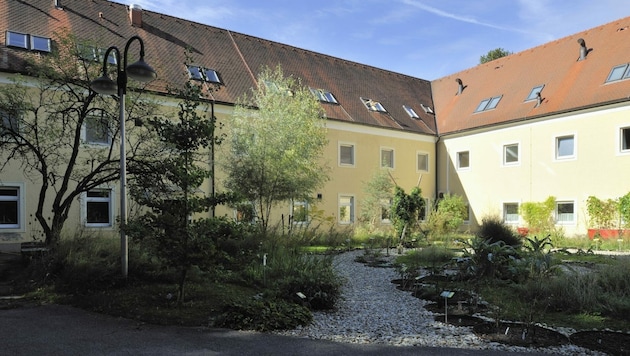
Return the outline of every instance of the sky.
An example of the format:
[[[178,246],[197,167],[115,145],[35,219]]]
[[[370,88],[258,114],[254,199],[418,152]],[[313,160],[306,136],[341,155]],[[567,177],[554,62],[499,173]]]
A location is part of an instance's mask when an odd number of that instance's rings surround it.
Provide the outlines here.
[[[140,5],[143,9],[161,13],[253,36],[427,80],[434,80],[473,67],[479,63],[479,57],[498,47],[515,53],[625,17],[630,16],[629,0],[383,0],[338,0],[318,1],[296,0],[113,0],[120,3]]]

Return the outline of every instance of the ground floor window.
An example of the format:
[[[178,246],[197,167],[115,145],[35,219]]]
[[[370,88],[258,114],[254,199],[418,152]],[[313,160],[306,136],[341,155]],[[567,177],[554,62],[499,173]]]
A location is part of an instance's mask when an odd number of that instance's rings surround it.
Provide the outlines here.
[[[112,196],[111,190],[107,189],[94,189],[96,190],[91,190],[86,193],[85,204],[85,224],[89,227],[110,227],[113,225]]]
[[[349,224],[354,222],[354,196],[347,196],[343,195],[339,197],[339,215],[338,219],[340,223],[345,224]]]
[[[292,214],[292,222],[295,224],[304,224],[308,223],[309,219],[308,210],[308,203],[304,201],[296,201],[298,202],[293,202],[292,207],[291,216]]]
[[[504,203],[503,206],[503,219],[505,223],[510,224],[517,224],[519,220],[518,210],[519,206],[518,203]]]
[[[21,192],[19,187],[4,186],[0,186],[0,229],[13,229],[20,228],[20,196]]]
[[[566,224],[575,222],[575,206],[574,202],[570,201],[558,201],[556,204],[556,222],[560,224]]]

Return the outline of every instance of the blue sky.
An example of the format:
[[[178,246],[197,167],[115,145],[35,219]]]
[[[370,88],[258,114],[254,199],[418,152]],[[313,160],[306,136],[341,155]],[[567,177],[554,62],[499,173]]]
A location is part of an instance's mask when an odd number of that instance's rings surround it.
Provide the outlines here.
[[[630,11],[627,0],[376,0],[330,0],[326,1],[278,0],[114,0],[122,3],[140,5],[143,9],[166,14],[246,34],[428,80],[436,79],[477,65],[481,55],[500,47],[512,52],[517,52],[628,16]]]

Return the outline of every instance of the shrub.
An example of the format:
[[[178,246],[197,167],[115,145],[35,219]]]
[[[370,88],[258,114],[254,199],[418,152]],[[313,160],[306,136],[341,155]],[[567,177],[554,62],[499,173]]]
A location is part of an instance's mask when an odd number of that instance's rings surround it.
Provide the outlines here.
[[[224,308],[223,312],[219,315],[215,321],[214,326],[239,330],[252,330],[261,331],[284,330],[292,329],[300,325],[306,325],[312,321],[312,314],[306,307],[293,303],[281,300],[252,299],[245,302],[232,303]]]
[[[491,278],[510,280],[514,279],[518,277],[518,272],[515,262],[518,256],[517,251],[511,246],[506,244],[502,241],[491,242],[490,240],[478,237],[474,238],[464,243],[465,246],[463,250],[464,260],[462,267],[464,277]]]
[[[554,228],[554,223],[552,214],[555,209],[555,197],[551,196],[542,202],[525,202],[519,206],[519,212],[529,228],[531,233],[549,232]]]
[[[511,227],[507,226],[499,217],[493,216],[491,217],[486,217],[482,219],[482,223],[479,230],[476,235],[477,237],[488,240],[491,243],[501,241],[507,245],[514,247],[519,247],[523,241],[515,234]]]

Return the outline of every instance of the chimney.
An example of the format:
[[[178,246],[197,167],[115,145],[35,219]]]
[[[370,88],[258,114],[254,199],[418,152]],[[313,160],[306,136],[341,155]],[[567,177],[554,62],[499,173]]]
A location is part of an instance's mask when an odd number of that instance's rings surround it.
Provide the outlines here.
[[[580,54],[579,61],[586,59],[587,53],[588,55],[588,50],[585,43],[584,39],[580,38],[576,41],[580,44]]]
[[[131,4],[129,7],[129,14],[131,22],[131,25],[135,27],[142,27],[142,9],[140,5],[135,4]]]
[[[457,95],[463,94],[462,93],[464,89],[465,88],[461,79],[460,78],[456,78],[456,82],[458,83],[458,91]]]

